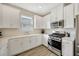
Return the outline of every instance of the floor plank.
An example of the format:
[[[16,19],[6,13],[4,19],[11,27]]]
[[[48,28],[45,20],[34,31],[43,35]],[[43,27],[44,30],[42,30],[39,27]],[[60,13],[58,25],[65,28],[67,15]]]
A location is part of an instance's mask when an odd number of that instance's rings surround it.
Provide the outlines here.
[[[50,51],[45,47],[44,46],[40,46],[38,47],[33,49],[29,51],[27,51],[18,55],[19,56],[58,56],[56,55]]]

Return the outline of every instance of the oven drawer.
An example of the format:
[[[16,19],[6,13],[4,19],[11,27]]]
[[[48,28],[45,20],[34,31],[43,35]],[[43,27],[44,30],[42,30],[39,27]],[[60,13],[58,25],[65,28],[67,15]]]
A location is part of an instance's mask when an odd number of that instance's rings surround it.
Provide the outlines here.
[[[61,56],[61,50],[59,50],[49,45],[48,44],[48,49],[54,53],[59,56]]]

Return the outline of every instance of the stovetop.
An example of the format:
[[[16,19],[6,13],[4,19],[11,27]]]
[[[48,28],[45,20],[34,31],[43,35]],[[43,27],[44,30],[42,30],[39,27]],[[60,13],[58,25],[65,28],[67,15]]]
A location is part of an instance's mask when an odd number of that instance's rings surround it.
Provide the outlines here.
[[[65,34],[59,33],[53,33],[48,36],[50,37],[54,37],[61,38],[65,37]]]

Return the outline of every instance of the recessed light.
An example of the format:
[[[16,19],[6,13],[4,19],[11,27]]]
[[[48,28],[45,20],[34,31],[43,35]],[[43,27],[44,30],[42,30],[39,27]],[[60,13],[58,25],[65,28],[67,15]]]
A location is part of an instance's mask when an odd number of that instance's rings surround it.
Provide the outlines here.
[[[39,8],[42,8],[42,6],[39,6]]]

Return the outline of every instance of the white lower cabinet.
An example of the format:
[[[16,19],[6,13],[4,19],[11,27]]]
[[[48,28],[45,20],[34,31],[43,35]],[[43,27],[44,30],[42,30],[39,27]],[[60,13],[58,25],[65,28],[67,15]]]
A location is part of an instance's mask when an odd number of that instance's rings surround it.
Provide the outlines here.
[[[8,49],[9,55],[16,55],[22,52],[30,49],[38,46],[42,44],[41,40],[41,36],[37,35],[39,36],[35,35],[37,36],[29,36],[17,38],[14,38],[9,40],[9,45],[8,43],[9,47]]]
[[[1,44],[0,47],[0,56],[7,56],[8,55],[7,48],[7,44]]]
[[[42,44],[42,36],[40,35],[41,36],[37,36],[36,39],[36,45],[38,46]]]
[[[48,35],[43,35],[42,44],[46,46],[47,48],[48,46]]]
[[[36,38],[32,36],[30,38],[30,48],[36,47]]]
[[[9,44],[8,52],[9,50],[9,55],[15,55],[21,52],[22,52],[23,48],[22,43],[23,45],[22,41],[24,41],[22,39],[24,38],[13,38],[15,39],[10,39],[9,42],[8,46]]]
[[[73,56],[74,52],[73,51],[73,41],[68,40],[64,39],[62,41],[62,55],[65,56]]]
[[[24,38],[20,40],[22,40],[22,44],[23,50],[21,51],[25,51],[30,49],[30,38],[28,37],[24,37]]]
[[[42,44],[41,37],[42,36],[31,36],[30,39],[30,48],[33,48],[38,46]]]
[[[2,42],[4,43],[0,43],[0,56],[14,55],[16,55],[23,52],[38,46],[42,44],[46,46],[47,48],[48,46],[48,35],[35,35],[31,36],[25,36],[21,37],[11,38],[5,41]],[[65,56],[73,56],[73,52],[74,54],[73,49],[73,42],[75,42],[71,40],[72,38],[63,38],[62,41],[62,55]],[[70,39],[70,40],[69,40],[69,39]]]

